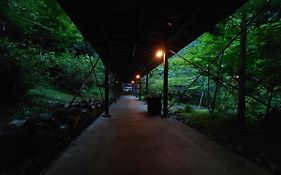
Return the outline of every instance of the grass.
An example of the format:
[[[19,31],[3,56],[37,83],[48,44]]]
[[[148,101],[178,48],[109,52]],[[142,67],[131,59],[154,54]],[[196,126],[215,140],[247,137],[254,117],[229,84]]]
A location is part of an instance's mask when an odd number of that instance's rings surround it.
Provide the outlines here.
[[[28,95],[29,97],[34,98],[40,98],[41,100],[47,102],[45,101],[52,100],[66,103],[71,101],[73,97],[74,96],[65,92],[59,91],[61,90],[50,88],[51,87],[46,87],[38,86],[40,87],[36,87],[33,89],[29,90]]]
[[[230,134],[232,135],[235,130],[233,129],[236,125],[235,126],[235,121],[234,116],[224,114],[220,113],[212,112],[214,113],[209,113],[208,111],[204,110],[195,110],[197,111],[187,112],[183,112],[181,113],[184,120],[187,120],[198,126],[199,126],[213,133],[222,134]]]
[[[49,111],[48,105],[51,102],[61,103],[66,104],[70,103],[73,98],[73,94],[68,93],[61,90],[57,88],[50,86],[38,86],[34,88],[29,90],[26,97],[23,101],[17,103],[7,109],[6,109],[4,113],[3,111],[0,117],[0,123],[5,123],[9,122],[12,118],[16,118],[29,115],[32,116],[36,116],[40,113]],[[82,92],[81,95],[76,98],[75,102],[78,102],[82,100],[92,99],[96,99],[100,100],[101,98],[99,94],[99,89],[96,87],[92,87]]]
[[[215,136],[217,138],[228,138],[226,143],[229,143],[228,141],[233,141],[232,143],[230,142],[230,147],[235,149],[239,145],[244,145],[244,151],[240,150],[241,154],[252,158],[256,156],[264,155],[276,166],[281,167],[281,157],[280,159],[281,149],[280,151],[281,141],[277,138],[280,138],[281,134],[280,129],[276,130],[269,128],[265,128],[261,123],[257,123],[251,120],[240,126],[237,124],[235,115],[231,114],[214,113],[210,113],[207,111],[201,111],[186,112],[182,111],[181,115],[185,122],[189,121],[193,124],[201,128],[196,128],[204,134],[208,134],[208,136]],[[249,147],[252,151],[247,150]],[[268,165],[267,163],[263,166]]]
[[[74,95],[60,90],[52,87],[45,87],[39,86],[29,90],[28,95],[32,98],[39,98],[44,102],[51,100],[60,102],[64,103],[68,103],[72,100]],[[75,101],[78,102],[82,100],[91,99],[101,99],[100,95],[99,94],[99,90],[97,87],[93,87],[91,88],[90,88],[86,91],[82,91],[81,95],[77,97]]]
[[[89,88],[87,90],[83,90],[81,94],[81,99],[96,99],[101,100],[100,92],[98,87],[93,87]],[[104,95],[104,90],[101,86],[101,90]],[[110,93],[110,97],[112,95],[111,91]]]

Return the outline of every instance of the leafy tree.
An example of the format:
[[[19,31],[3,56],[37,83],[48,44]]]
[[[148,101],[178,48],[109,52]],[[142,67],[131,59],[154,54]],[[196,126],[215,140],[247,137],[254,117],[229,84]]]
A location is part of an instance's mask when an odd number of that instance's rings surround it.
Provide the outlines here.
[[[33,41],[33,42],[38,44],[45,49],[52,50],[63,50],[67,49],[77,43],[82,41],[82,37],[77,29],[55,0],[43,0],[39,1],[29,0],[9,0],[5,1],[0,1],[0,13],[9,21],[13,23],[23,30],[23,35],[21,38]]]
[[[281,78],[280,64],[281,28],[281,5],[280,1],[274,0],[264,8],[267,1],[263,0],[253,0],[248,2],[240,9],[235,13],[220,23],[211,31],[204,34],[180,51],[178,54],[201,68],[205,68],[217,55],[224,46],[241,30],[242,12],[247,11],[246,19],[250,21],[257,13],[260,13],[257,18],[247,27],[247,35],[246,50],[247,54],[244,66],[245,68],[245,81],[242,87],[248,97],[245,98],[247,116],[251,115],[256,117],[260,115],[264,112],[270,111],[270,106],[280,107],[280,90]],[[230,86],[207,74],[202,74],[203,78],[199,79],[193,86],[197,91],[201,91],[206,83],[206,78],[210,79],[208,84],[207,97],[211,104],[211,110],[230,111],[236,112],[237,108],[237,103],[238,91]],[[238,87],[240,75],[239,70],[240,41],[238,37],[224,52],[208,70],[209,71],[224,81]],[[170,62],[170,70],[169,77],[171,90],[173,85],[182,85],[186,86],[190,82],[197,76],[200,70],[179,58],[175,56]],[[160,90],[162,86],[161,81],[162,80],[160,67],[154,71],[153,76],[150,82],[154,83]],[[261,14],[259,9],[264,9]],[[254,99],[248,96],[256,97]]]

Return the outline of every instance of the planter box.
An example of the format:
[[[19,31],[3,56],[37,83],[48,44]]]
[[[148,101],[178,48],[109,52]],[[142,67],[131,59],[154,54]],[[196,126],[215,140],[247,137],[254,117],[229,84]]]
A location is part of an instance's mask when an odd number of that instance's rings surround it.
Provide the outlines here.
[[[147,102],[148,112],[149,112],[156,115],[160,115],[161,113],[162,107],[161,98],[147,98]]]

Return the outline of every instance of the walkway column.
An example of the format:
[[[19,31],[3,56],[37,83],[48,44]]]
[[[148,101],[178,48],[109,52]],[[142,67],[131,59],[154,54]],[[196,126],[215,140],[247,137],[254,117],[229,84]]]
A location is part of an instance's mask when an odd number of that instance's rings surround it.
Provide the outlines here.
[[[164,73],[163,88],[163,117],[168,117],[168,57],[167,59],[166,54],[164,51],[163,55],[164,67]]]
[[[141,100],[142,90],[141,92],[142,86],[142,82],[140,77],[139,84],[139,100]]]
[[[114,85],[114,102],[117,103],[118,93],[118,84],[117,79],[117,75],[115,72]]]
[[[118,93],[117,90],[117,81],[115,78],[114,83],[114,102],[117,103],[118,94],[116,93]]]
[[[244,31],[243,28],[246,24],[246,10],[242,11],[241,24],[240,24],[243,31],[242,32],[240,36],[240,56],[239,71],[238,86],[239,90],[238,95],[238,121],[240,124],[245,122],[246,101],[245,81],[246,69],[246,63],[247,45],[247,27]]]
[[[105,92],[104,107],[105,112],[103,116],[104,117],[111,117],[109,113],[109,62],[107,59],[105,64],[104,71],[105,69],[104,76],[105,76],[104,79],[105,77],[104,84]]]
[[[120,79],[118,79],[117,82],[117,99],[121,98],[120,97]]]

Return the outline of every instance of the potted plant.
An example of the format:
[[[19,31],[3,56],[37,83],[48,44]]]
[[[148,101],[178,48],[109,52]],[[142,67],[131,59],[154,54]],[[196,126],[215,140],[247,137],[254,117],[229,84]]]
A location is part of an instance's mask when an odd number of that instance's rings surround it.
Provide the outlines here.
[[[148,109],[148,113],[149,112],[153,114],[157,115],[161,114],[162,105],[161,101],[162,97],[162,93],[150,93],[150,94],[146,96],[147,105]]]

